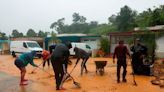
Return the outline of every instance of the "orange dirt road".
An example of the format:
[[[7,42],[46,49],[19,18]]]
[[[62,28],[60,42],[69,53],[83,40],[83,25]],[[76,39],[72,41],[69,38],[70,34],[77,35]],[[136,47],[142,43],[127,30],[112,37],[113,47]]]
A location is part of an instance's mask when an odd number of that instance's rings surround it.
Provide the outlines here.
[[[131,69],[130,62],[127,68],[127,73],[126,80],[127,78],[127,83],[122,83],[122,82],[118,84],[116,81],[116,65],[112,63],[112,59],[110,58],[90,58],[87,63],[87,67],[89,71],[88,73],[83,75],[84,76],[80,76],[80,61],[79,63],[71,75],[72,75],[75,80],[81,84],[81,88],[76,88],[72,81],[68,81],[64,83],[64,88],[65,86],[66,90],[60,91],[56,91],[55,88],[55,82],[54,77],[49,75],[50,74],[54,74],[51,66],[49,69],[46,64],[46,66],[44,70],[48,72],[45,72],[42,70],[38,68],[33,75],[31,73],[34,68],[30,65],[29,65],[25,68],[27,69],[26,78],[29,79],[28,83],[30,83],[26,86],[19,86],[20,72],[14,64],[14,60],[16,59],[8,55],[0,55],[0,92],[164,92],[164,89],[159,87],[160,86],[152,85],[150,82],[154,77],[138,75],[135,76],[138,86],[134,86],[133,83],[133,76],[129,74],[131,73]],[[96,69],[94,61],[98,61],[96,60],[104,60],[108,61],[108,62],[105,68],[105,75],[101,76],[95,72]],[[70,72],[74,65],[76,61],[76,59],[72,59],[70,60],[74,63],[73,64],[68,66],[68,72]],[[41,62],[42,64],[42,59],[34,59],[34,62],[39,65]]]

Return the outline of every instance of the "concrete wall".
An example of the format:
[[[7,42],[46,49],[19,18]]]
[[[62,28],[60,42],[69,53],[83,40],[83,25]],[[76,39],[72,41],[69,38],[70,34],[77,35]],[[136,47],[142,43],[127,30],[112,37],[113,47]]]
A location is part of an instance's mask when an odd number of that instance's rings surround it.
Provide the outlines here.
[[[164,58],[164,37],[162,37],[156,40],[157,47],[156,52],[156,56],[160,58]]]
[[[9,48],[10,50],[9,43],[7,42],[1,42],[0,45],[0,54],[4,54],[9,53]]]

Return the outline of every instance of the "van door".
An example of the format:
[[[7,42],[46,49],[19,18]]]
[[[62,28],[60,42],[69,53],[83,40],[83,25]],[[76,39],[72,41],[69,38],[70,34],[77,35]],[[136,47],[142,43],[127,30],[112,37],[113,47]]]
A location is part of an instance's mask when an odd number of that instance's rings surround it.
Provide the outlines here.
[[[21,48],[20,47],[21,51],[21,52],[25,53],[26,52],[30,52],[29,48],[28,47],[26,42],[23,42]]]

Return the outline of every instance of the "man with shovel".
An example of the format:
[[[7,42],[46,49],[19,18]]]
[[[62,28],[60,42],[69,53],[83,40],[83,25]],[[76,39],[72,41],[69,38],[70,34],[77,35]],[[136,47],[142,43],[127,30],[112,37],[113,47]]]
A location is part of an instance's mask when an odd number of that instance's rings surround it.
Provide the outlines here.
[[[113,63],[115,63],[115,56],[117,59],[117,83],[120,83],[120,70],[122,65],[123,67],[124,71],[123,69],[122,80],[123,82],[127,82],[126,77],[125,79],[126,75],[126,71],[127,73],[126,68],[127,66],[126,61],[126,56],[127,54],[130,58],[130,54],[127,48],[124,44],[124,42],[125,41],[121,40],[119,41],[119,45],[116,46],[114,51],[113,58]]]
[[[50,52],[46,50],[43,50],[42,52],[43,64],[43,70],[47,61],[48,67],[50,66],[50,62],[49,58],[51,57]]]
[[[56,90],[63,90],[66,89],[61,86],[61,84],[62,80],[64,75],[67,70],[67,66],[69,58],[70,53],[69,51],[70,47],[71,49],[72,47],[71,43],[68,42],[64,44],[61,43],[56,45],[56,46],[52,54],[51,59],[51,63],[55,74],[56,84]],[[64,66],[65,70],[64,72],[63,65],[65,66],[65,68]]]
[[[89,58],[90,54],[86,52],[86,51],[77,47],[74,48],[75,56],[77,57],[76,66],[81,58],[83,60],[81,64],[81,76],[83,75],[83,71],[85,67],[85,71],[87,74],[88,71],[86,65],[86,63]]]

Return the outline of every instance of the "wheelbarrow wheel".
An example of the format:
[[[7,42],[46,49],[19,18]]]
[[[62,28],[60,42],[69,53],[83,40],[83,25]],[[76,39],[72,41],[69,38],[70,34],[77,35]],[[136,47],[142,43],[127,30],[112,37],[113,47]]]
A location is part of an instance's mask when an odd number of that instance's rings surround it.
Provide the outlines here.
[[[100,71],[99,71],[101,76],[105,75],[104,74],[104,72],[101,68]]]

